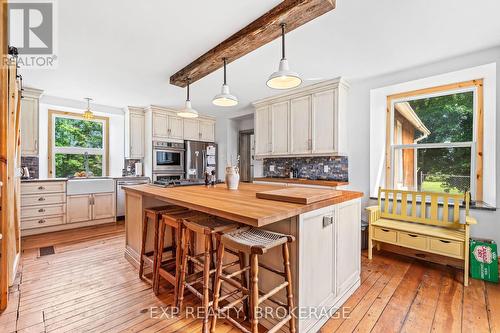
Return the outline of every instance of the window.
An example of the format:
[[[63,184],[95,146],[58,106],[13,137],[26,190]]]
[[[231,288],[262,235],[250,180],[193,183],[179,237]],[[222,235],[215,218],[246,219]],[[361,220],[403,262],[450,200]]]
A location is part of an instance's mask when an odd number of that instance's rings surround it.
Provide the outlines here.
[[[80,174],[88,169],[94,176],[107,176],[108,154],[108,134],[109,120],[105,117],[95,117],[90,120],[84,119],[80,114],[65,112],[49,111],[49,174],[53,177],[66,177]]]
[[[482,194],[482,79],[388,96],[388,105],[391,111],[387,120],[389,130],[387,134],[386,161],[388,166],[386,176],[387,187],[392,187],[397,189],[433,192],[460,193],[470,191],[475,200],[481,200]]]

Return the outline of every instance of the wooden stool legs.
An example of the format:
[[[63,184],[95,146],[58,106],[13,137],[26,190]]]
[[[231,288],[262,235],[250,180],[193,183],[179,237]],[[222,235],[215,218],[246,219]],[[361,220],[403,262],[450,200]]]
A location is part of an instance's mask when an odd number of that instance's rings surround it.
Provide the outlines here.
[[[294,305],[294,301],[292,281],[292,274],[290,264],[290,259],[288,243],[282,245],[283,260],[285,275],[285,281],[289,283],[286,288],[287,302],[289,314],[292,316],[289,322],[290,332],[295,333],[296,331],[295,323],[295,319],[293,316]]]
[[[251,254],[250,257],[250,313],[251,333],[258,333],[258,318],[257,316],[259,307],[258,300],[259,299],[258,278],[259,267],[258,262],[258,254]]]
[[[144,211],[143,214],[142,235],[142,240],[140,258],[139,276],[142,280],[143,276],[144,268],[144,262],[143,257],[145,254],[145,250],[147,234],[148,221],[148,217],[146,213]]]
[[[217,255],[216,262],[215,283],[213,305],[214,312],[212,317],[211,324],[210,332],[215,333],[216,329],[217,315],[217,309],[219,309],[219,304],[220,292],[222,283],[222,279],[219,278],[222,274],[222,265],[224,253],[224,245],[218,239],[217,244]]]

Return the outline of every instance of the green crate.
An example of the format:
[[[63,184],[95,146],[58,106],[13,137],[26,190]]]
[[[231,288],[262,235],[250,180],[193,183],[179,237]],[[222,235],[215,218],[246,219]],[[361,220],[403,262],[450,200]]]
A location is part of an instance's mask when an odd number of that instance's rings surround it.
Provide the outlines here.
[[[479,239],[470,239],[470,273],[473,278],[498,283],[498,267],[497,244],[493,240]]]

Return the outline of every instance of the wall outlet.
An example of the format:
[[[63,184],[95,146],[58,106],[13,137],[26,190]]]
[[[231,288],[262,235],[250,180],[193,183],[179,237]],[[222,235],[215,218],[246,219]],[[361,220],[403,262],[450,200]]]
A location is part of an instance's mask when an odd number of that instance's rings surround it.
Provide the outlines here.
[[[328,165],[324,165],[324,169],[323,167],[324,170],[322,170],[326,173],[330,172],[329,171],[329,166]]]
[[[270,165],[269,170],[270,168],[270,172],[274,172],[275,170],[275,166],[274,165]]]

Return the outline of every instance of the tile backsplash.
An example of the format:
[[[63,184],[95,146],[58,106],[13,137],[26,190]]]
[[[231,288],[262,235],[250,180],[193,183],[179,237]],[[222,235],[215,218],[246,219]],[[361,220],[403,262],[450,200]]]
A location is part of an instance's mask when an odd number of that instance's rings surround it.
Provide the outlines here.
[[[279,158],[270,158],[264,159],[263,168],[263,177],[288,177],[290,168],[296,169],[298,178],[319,179],[341,181],[348,181],[348,158],[345,156],[319,156],[315,157],[301,157]]]
[[[29,156],[21,156],[21,166],[23,167],[27,167],[30,173],[30,178],[39,178],[39,157],[33,156],[35,157]]]

